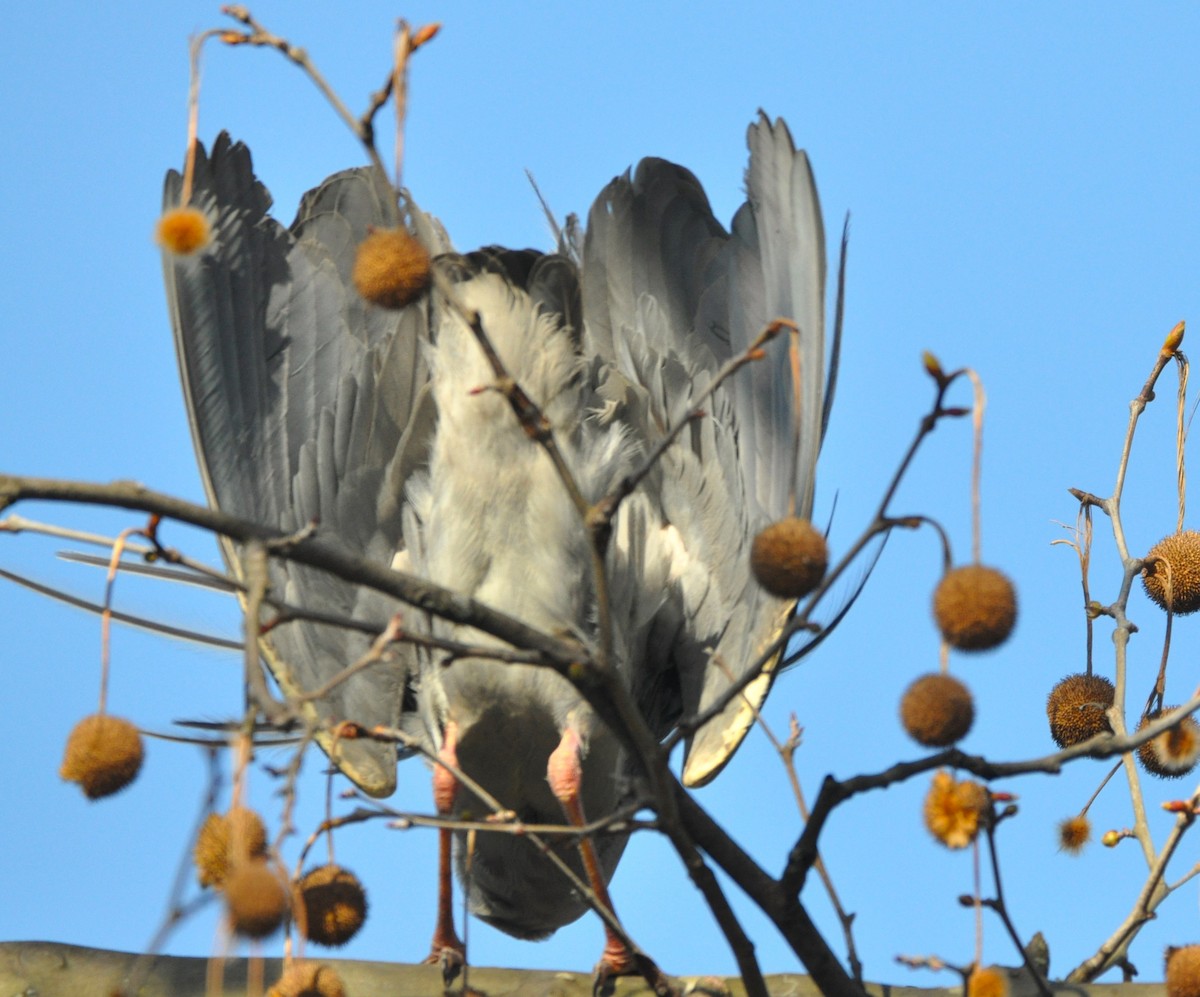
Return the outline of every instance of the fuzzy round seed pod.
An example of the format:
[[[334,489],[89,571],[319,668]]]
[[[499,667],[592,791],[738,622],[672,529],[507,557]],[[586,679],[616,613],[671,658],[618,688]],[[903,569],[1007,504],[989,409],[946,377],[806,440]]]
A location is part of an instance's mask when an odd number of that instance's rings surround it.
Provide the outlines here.
[[[1061,822],[1058,827],[1059,846],[1060,850],[1072,855],[1080,854],[1091,837],[1091,823],[1085,814],[1078,814]]]
[[[984,967],[974,969],[969,976],[967,987],[967,997],[1007,997],[1009,990],[1009,985],[1007,975],[1002,969],[995,967]]]
[[[1052,688],[1047,701],[1047,714],[1052,738],[1059,747],[1066,748],[1082,742],[1098,734],[1112,731],[1105,712],[1112,704],[1115,692],[1113,684],[1103,676],[1076,673],[1063,678]]]
[[[796,517],[788,517],[769,525],[757,534],[752,545],[750,561],[752,571],[759,584],[771,594],[782,598],[799,599],[811,592],[821,581],[827,568],[828,550],[824,536],[807,520]]]
[[[211,225],[207,216],[201,211],[193,207],[177,207],[166,211],[161,215],[157,223],[155,233],[156,241],[165,249],[177,255],[185,256],[191,255],[207,246],[211,239]]]
[[[1200,534],[1192,529],[1167,536],[1154,545],[1146,555],[1147,563],[1142,572],[1143,587],[1150,599],[1165,610],[1169,608],[1177,615],[1186,615],[1200,609]],[[1170,578],[1171,599],[1168,608],[1168,574]]]
[[[1183,720],[1138,747],[1138,758],[1146,772],[1165,779],[1180,778],[1192,771],[1200,757],[1200,724],[1191,716],[1187,716]],[[1169,706],[1151,712],[1139,723],[1139,731],[1164,714],[1177,707]]]
[[[991,804],[985,786],[970,780],[957,781],[945,769],[935,773],[924,806],[924,819],[927,827],[934,837],[948,848],[961,849],[972,843],[977,835],[982,821],[990,811]]]
[[[1170,946],[1165,950],[1165,980],[1168,997],[1200,997],[1200,945],[1194,944],[1180,947]]]
[[[235,807],[225,814],[209,813],[198,835],[193,855],[199,883],[202,887],[220,887],[228,876],[231,865],[248,858],[262,858],[266,852],[267,843],[264,823],[256,812],[247,808]]]
[[[342,980],[335,970],[329,966],[308,962],[290,964],[279,981],[268,991],[267,997],[345,997],[346,991]]]
[[[428,288],[431,278],[431,260],[428,252],[420,242],[403,229],[380,228],[372,230],[359,246],[352,273],[353,282],[362,297],[373,304],[390,309],[401,309],[416,299]]]
[[[950,646],[964,651],[981,651],[996,647],[1008,638],[1015,624],[1017,609],[1015,589],[1007,577],[996,569],[976,564],[971,564],[952,569],[946,573],[935,590],[933,604],[934,619],[943,637]]]
[[[973,724],[974,710],[972,696],[964,684],[948,674],[931,673],[920,677],[909,686],[902,699],[900,709],[902,723],[908,734],[921,745],[929,747],[946,747],[958,741],[967,734]]]
[[[289,913],[289,891],[283,879],[264,859],[250,859],[233,864],[223,886],[228,920],[234,932],[248,938],[264,938],[276,931],[283,923]]]
[[[132,782],[138,774],[144,758],[142,739],[137,727],[128,720],[106,714],[93,714],[78,722],[69,734],[59,775],[65,780],[78,783],[88,799],[99,799],[116,793]]]
[[[343,945],[355,935],[365,921],[367,904],[365,892],[358,878],[351,872],[335,864],[328,864],[308,871],[296,887],[296,908],[303,920],[302,927],[307,938],[318,944],[335,947]]]

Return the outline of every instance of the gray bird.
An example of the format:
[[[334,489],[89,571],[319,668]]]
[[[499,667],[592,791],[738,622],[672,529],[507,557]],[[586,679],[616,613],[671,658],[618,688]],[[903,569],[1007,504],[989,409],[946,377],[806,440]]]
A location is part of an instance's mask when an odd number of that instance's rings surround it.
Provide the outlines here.
[[[356,248],[373,226],[387,226],[396,192],[368,168],[337,173],[304,197],[290,229],[270,218],[271,197],[253,174],[249,151],[224,135],[197,161],[193,201],[214,223],[214,241],[199,255],[165,257],[166,288],[194,442],[209,501],[225,512],[293,532],[309,524],[350,552],[471,596],[534,627],[596,644],[599,622],[587,534],[546,453],[524,433],[502,395],[477,389],[495,380],[461,313],[474,308],[509,372],[547,416],[571,473],[589,503],[603,497],[686,414],[724,361],[741,354],[773,318],[790,318],[800,328],[795,355],[781,336],[766,355],[724,383],[617,512],[605,564],[611,599],[612,660],[657,738],[714,702],[778,635],[795,606],[759,589],[747,566],[751,539],[763,526],[788,514],[811,515],[815,467],[830,400],[824,333],[826,266],[823,222],[809,163],[783,124],[761,116],[750,128],[746,199],[727,231],[714,217],[698,179],[681,166],[649,158],[605,187],[590,210],[583,242],[549,254],[495,248],[457,256],[441,225],[401,194],[402,218],[446,278],[441,287],[398,312],[377,308],[358,297],[350,278]],[[369,794],[393,791],[397,750],[376,740],[333,740],[328,732],[341,721],[408,728],[528,823],[604,818],[631,796],[631,768],[620,744],[566,680],[547,669],[468,657],[445,666],[440,655],[401,645],[394,663],[364,671],[304,708],[322,746],[345,774]],[[517,937],[542,938],[581,915],[587,905],[564,876],[522,836],[478,834],[466,877],[462,841],[455,850],[472,913]],[[277,627],[261,642],[264,659],[286,694],[316,688],[366,651],[370,638],[354,631],[302,622]],[[272,558],[271,590],[289,602],[357,619],[384,621],[402,605],[311,568]],[[746,692],[690,738],[682,772],[686,785],[701,785],[716,775],[739,745],[774,677],[778,656]],[[494,637],[407,610],[405,627],[476,645],[496,644]],[[625,836],[604,834],[595,840],[593,886],[602,891],[626,844]],[[487,812],[438,768],[438,806],[446,812]],[[433,956],[461,951],[446,905],[435,932]],[[602,963],[612,972],[629,969],[628,954],[611,933]],[[233,575],[244,575],[238,547],[222,542]],[[166,180],[166,205],[179,202],[180,176]],[[447,870],[451,834],[442,834]]]

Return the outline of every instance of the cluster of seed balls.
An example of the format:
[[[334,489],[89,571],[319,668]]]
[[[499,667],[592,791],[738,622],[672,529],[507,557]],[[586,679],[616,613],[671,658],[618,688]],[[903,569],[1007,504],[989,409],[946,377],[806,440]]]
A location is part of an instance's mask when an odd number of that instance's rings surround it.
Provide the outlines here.
[[[265,826],[260,816],[251,809],[236,807],[223,814],[211,813],[201,828],[194,850],[194,861],[199,885],[220,890],[225,899],[229,924],[237,934],[250,938],[264,938],[277,931],[293,913],[303,935],[310,941],[327,946],[342,946],[355,935],[365,920],[367,905],[365,892],[356,875],[337,865],[329,864],[313,868],[289,889],[289,884],[270,857]]]
[[[313,868],[293,885],[270,858],[265,827],[257,812],[237,806],[224,814],[210,814],[200,830],[193,855],[199,885],[219,890],[224,897],[228,924],[236,934],[253,939],[268,937],[293,915],[302,934],[310,941],[325,946],[342,946],[355,935],[365,920],[367,904],[364,888],[353,873],[333,863]],[[59,774],[65,779],[79,784],[87,798],[95,800],[117,793],[132,782],[140,770],[144,755],[141,736],[136,726],[122,718],[102,713],[86,717],[71,730]],[[341,997],[344,991],[334,970],[310,962],[291,965],[270,993],[271,997]]]
[[[992,649],[1005,641],[1014,629],[1017,614],[1016,591],[1007,577],[995,568],[974,564],[948,570],[935,589],[932,614],[946,644],[960,651],[976,652]],[[808,521],[792,517],[767,526],[754,540],[751,553],[751,569],[762,587],[778,597],[799,599],[813,591],[826,574],[827,552],[824,537]],[[924,747],[943,748],[955,744],[970,731],[975,713],[972,696],[966,686],[953,676],[940,672],[921,675],[905,690],[900,707],[901,722],[909,735]],[[970,780],[958,780],[946,771],[936,772],[924,805],[924,822],[935,839],[950,849],[966,848],[975,838],[991,812],[993,798],[984,785]],[[969,992],[990,996],[1001,977],[989,969],[972,974]]]
[[[1168,536],[1153,546],[1146,556],[1142,576],[1144,591],[1156,605],[1177,615],[1187,615],[1200,609],[1200,533],[1188,530]],[[1106,677],[1085,673],[1067,675],[1054,686],[1046,702],[1051,736],[1059,747],[1066,748],[1111,731],[1107,715],[1115,694],[1113,683]],[[1145,771],[1160,778],[1179,778],[1192,771],[1200,757],[1200,725],[1190,716],[1139,747],[1137,757]],[[1149,712],[1138,725],[1141,730],[1176,707],[1168,706]]]
[[[950,646],[963,651],[982,651],[996,647],[1008,637],[1016,623],[1016,593],[1010,581],[995,568],[972,564],[948,571],[934,591],[933,614],[941,634]],[[825,575],[828,555],[824,537],[808,520],[790,517],[769,525],[754,538],[751,553],[751,569],[762,587],[778,597],[797,599],[812,592]],[[937,748],[949,746],[965,736],[974,721],[974,707],[970,693],[961,682],[947,674],[936,673],[921,676],[909,688],[902,699],[901,716],[905,729],[920,745]]]

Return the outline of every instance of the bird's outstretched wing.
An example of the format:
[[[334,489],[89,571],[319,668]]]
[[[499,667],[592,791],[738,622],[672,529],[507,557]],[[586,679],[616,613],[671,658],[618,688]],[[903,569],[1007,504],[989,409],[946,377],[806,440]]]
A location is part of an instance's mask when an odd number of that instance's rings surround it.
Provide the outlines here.
[[[626,530],[631,555],[647,565],[641,592],[626,602],[651,602],[658,607],[632,675],[643,711],[660,734],[679,719],[707,710],[779,635],[795,604],[766,594],[749,574],[749,550],[754,534],[774,519],[811,514],[815,465],[821,441],[826,380],[824,338],[825,243],[819,202],[807,156],[796,150],[785,124],[762,117],[749,128],[750,163],[746,175],[747,198],[727,232],[714,217],[698,180],[684,168],[651,158],[607,186],[590,213],[583,260],[584,310],[591,346],[609,365],[598,390],[648,449],[683,416],[723,362],[742,353],[772,319],[783,317],[799,325],[796,378],[785,336],[769,345],[767,358],[736,374],[705,404],[706,417],[684,431],[646,482],[641,532]],[[684,773],[685,782],[699,786],[715,776],[739,745],[772,681],[777,655],[744,693],[691,737]]]
[[[222,133],[208,156],[198,155],[192,204],[207,214],[213,224],[213,243],[194,257],[164,256],[167,297],[193,438],[210,504],[228,513],[293,532],[315,522],[319,530],[356,554],[387,565],[402,548],[402,513],[406,479],[424,459],[434,418],[422,352],[429,328],[424,304],[393,312],[370,308],[356,293],[349,279],[355,250],[370,225],[387,226],[391,187],[366,168],[337,173],[305,197],[290,229],[268,217],[272,198],[254,176],[248,149]],[[341,628],[292,622],[276,627],[262,642],[265,657],[282,689],[297,694],[318,687],[366,651],[369,638]],[[415,664],[402,656],[399,664],[374,666],[368,680],[351,679],[305,707],[322,730],[331,720],[393,725],[403,721]],[[271,590],[291,603],[382,623],[399,607],[375,594],[303,566],[271,560]],[[367,741],[330,741],[321,743],[347,774],[367,792],[384,796],[395,786],[395,749]],[[435,254],[451,249],[441,225],[409,203],[403,204],[409,229]],[[171,172],[164,185],[166,206],[177,206],[182,178]],[[234,576],[243,577],[237,545],[224,540],[222,547]]]

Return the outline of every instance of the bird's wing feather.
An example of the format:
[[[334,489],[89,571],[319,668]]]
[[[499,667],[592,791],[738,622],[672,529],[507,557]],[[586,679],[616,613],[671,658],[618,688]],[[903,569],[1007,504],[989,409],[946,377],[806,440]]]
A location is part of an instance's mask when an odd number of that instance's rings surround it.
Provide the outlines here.
[[[396,313],[371,308],[360,299],[349,280],[355,249],[370,225],[387,225],[389,188],[366,169],[339,173],[305,196],[290,230],[268,217],[271,197],[254,176],[248,149],[222,133],[209,156],[198,154],[192,202],[214,222],[214,242],[195,257],[164,256],[168,302],[194,442],[210,503],[225,512],[293,532],[315,520],[318,530],[357,554],[388,565],[401,546],[404,482],[424,456],[433,416],[421,350],[429,326],[424,307],[416,304]],[[285,623],[263,640],[263,653],[282,688],[299,693],[322,684],[365,652],[369,641],[359,634],[327,626]],[[398,663],[377,666],[305,707],[321,730],[331,722],[349,718],[367,725],[399,723],[414,663],[402,653]],[[385,621],[397,604],[317,571],[273,559],[270,570],[271,588],[290,602],[348,616]],[[322,734],[321,742],[347,774],[368,792],[386,795],[395,784],[395,749],[363,740],[336,742]],[[434,254],[450,248],[441,226],[409,204],[409,225]],[[177,205],[182,180],[173,172],[166,180],[165,204]],[[243,576],[237,545],[221,542],[233,574]]]
[[[634,681],[643,711],[660,734],[678,719],[704,711],[759,658],[783,627],[795,604],[767,595],[748,574],[751,538],[767,523],[787,515],[793,492],[796,515],[810,515],[813,492],[813,472],[820,443],[824,387],[824,233],[816,190],[805,154],[795,149],[785,125],[762,117],[749,129],[750,163],[746,176],[747,198],[728,233],[715,219],[699,184],[690,172],[660,160],[647,160],[606,187],[590,213],[583,263],[584,306],[589,338],[609,368],[598,377],[599,391],[647,448],[690,409],[723,362],[744,352],[769,321],[780,316],[797,322],[800,396],[797,404],[786,336],[768,346],[767,357],[725,383],[705,405],[705,417],[684,431],[644,484],[654,515],[637,512],[645,531],[636,549],[652,549],[671,566],[666,598],[658,578],[645,578],[645,596],[661,607],[634,666]],[[769,686],[778,654],[745,692],[691,738],[684,775],[688,784],[702,784],[715,776],[739,744]]]

